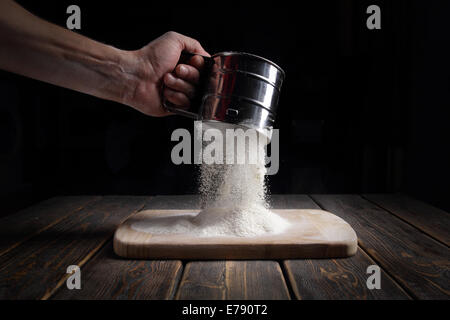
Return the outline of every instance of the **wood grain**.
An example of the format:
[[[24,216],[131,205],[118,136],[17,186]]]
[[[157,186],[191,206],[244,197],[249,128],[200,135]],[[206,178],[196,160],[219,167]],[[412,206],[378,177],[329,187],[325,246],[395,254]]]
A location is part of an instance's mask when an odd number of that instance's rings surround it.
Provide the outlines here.
[[[99,253],[82,268],[82,288],[79,290],[69,290],[66,286],[62,286],[52,298],[57,300],[66,299],[84,300],[85,299],[97,299],[101,300],[108,299],[120,300],[127,299],[139,300],[144,299],[172,299],[181,276],[183,268],[181,261],[152,261],[120,259],[114,254],[111,240]]]
[[[348,300],[361,299],[365,300],[370,299],[409,299],[409,297],[401,287],[387,275],[385,271],[381,269],[381,289],[375,289],[369,290],[366,284],[367,279],[370,275],[366,274],[367,266],[377,264],[360,249],[354,257],[342,259],[298,260],[290,260],[283,263],[286,270],[287,278],[290,282],[296,298],[305,300],[314,299]]]
[[[146,205],[143,210],[152,209],[200,209],[200,197],[197,195],[159,195],[157,196],[153,196],[149,202]]]
[[[285,269],[286,281],[276,261],[219,261],[188,262],[176,298],[184,299],[288,299],[286,280],[296,298],[307,299],[402,299],[408,297],[396,281],[414,298],[449,299],[449,252],[445,244],[446,229],[437,222],[443,212],[412,199],[395,201],[395,195],[382,202],[379,198],[370,198],[377,206],[357,196],[324,196],[312,196],[325,209],[342,217],[354,227],[360,239],[361,250],[354,257],[343,259],[299,260],[288,260],[280,266]],[[198,209],[198,196],[158,196],[147,202],[141,197],[108,197],[96,203],[100,197],[79,197],[80,202],[87,200],[86,204],[66,201],[62,198],[55,198],[20,212],[17,217],[13,215],[0,219],[0,234],[5,235],[0,243],[0,251],[6,249],[0,257],[0,299],[25,298],[29,299],[48,298],[59,288],[54,299],[170,299],[177,287],[182,269],[181,261],[141,261],[120,259],[111,254],[111,244],[104,246],[119,222],[144,205],[146,209]],[[274,195],[271,200],[274,208],[318,209],[317,204],[305,195]],[[82,290],[78,292],[65,290],[66,269],[69,264],[79,264],[82,270]],[[366,270],[368,263],[381,265],[381,290],[367,290],[364,285],[367,278]],[[436,241],[417,229],[423,230],[442,243]],[[422,212],[427,212],[427,219],[422,218]],[[393,214],[408,222],[402,221]]]
[[[362,196],[411,224],[441,242],[448,246],[450,245],[450,214],[442,210],[412,198],[405,195],[381,194],[368,194]]]
[[[307,195],[296,195],[290,194],[292,195],[272,195],[270,198],[270,203],[272,208],[277,209],[322,209]]]
[[[194,260],[217,259],[270,259],[346,257],[355,254],[357,247],[357,240],[354,230],[344,221],[331,213],[321,210],[309,209],[274,209],[273,211],[290,224],[283,232],[250,237],[227,236],[201,237],[196,234],[155,234],[136,230],[133,226],[145,226],[160,223],[168,226],[175,221],[190,219],[199,210],[157,210],[144,210],[131,217],[117,229],[114,238],[114,251],[120,256],[128,258],[147,259],[187,259]]]
[[[17,246],[22,242],[40,232],[60,221],[70,214],[78,211],[88,204],[99,200],[102,197],[96,196],[71,196],[67,197],[58,197],[52,198],[20,211],[11,215],[6,216],[0,219],[0,256]]]
[[[69,265],[77,265],[81,267],[110,239],[115,229],[124,219],[144,206],[145,197],[105,197],[101,200],[88,206],[80,211],[70,215],[9,251],[0,257],[0,299],[47,299],[60,286],[64,283],[67,277],[66,270]]]
[[[383,268],[401,284],[413,297],[423,299],[450,299],[450,281],[449,277],[450,253],[447,247],[422,233],[412,226],[402,221],[395,216],[357,195],[313,195],[313,199],[323,208],[338,215],[352,225],[358,236],[360,246]]]
[[[266,299],[289,299],[289,293],[281,270],[278,262],[274,261],[206,261],[202,262],[191,262],[187,263],[179,288],[176,295],[176,299]]]

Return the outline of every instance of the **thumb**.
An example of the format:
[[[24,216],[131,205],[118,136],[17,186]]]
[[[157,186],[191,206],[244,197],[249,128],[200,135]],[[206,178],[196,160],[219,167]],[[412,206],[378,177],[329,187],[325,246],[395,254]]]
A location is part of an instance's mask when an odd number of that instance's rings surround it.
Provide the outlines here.
[[[182,47],[182,50],[201,55],[205,56],[210,57],[210,54],[206,51],[203,48],[200,43],[200,42],[195,39],[188,37],[178,33],[174,33],[178,41]]]

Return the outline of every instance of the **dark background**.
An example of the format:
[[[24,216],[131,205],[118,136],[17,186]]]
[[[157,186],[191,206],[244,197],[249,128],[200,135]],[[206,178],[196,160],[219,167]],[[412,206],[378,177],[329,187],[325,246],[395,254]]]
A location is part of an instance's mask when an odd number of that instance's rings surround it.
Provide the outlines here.
[[[277,175],[269,177],[271,193],[335,193],[404,192],[450,211],[449,186],[449,118],[444,109],[450,108],[449,23],[450,1],[296,1],[267,3],[211,1],[207,2],[131,1],[113,3],[109,1],[17,1],[37,15],[64,27],[67,19],[66,9],[71,3],[81,6],[81,34],[123,49],[137,49],[167,31],[172,30],[197,38],[210,53],[232,50],[254,53],[272,60],[284,68],[287,74],[280,101],[276,127],[280,129],[280,169]],[[196,192],[196,167],[192,165],[175,166],[170,160],[172,130],[179,127],[192,128],[192,120],[179,117],[150,118],[124,106],[5,72],[0,72],[0,177],[1,215],[51,196],[73,194],[183,194]],[[366,29],[366,7],[374,3],[381,7],[382,30]]]

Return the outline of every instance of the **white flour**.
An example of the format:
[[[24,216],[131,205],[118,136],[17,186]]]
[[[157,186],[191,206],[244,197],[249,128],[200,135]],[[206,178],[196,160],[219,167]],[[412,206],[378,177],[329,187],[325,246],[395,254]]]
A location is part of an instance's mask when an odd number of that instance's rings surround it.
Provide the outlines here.
[[[258,147],[249,152],[248,142],[245,149],[246,160],[245,164],[204,164],[200,165],[199,188],[202,212],[194,216],[170,217],[155,219],[147,222],[141,221],[132,225],[134,230],[155,234],[187,234],[206,237],[217,236],[232,236],[249,237],[267,234],[272,234],[281,232],[288,226],[288,222],[276,214],[270,211],[266,199],[266,189],[265,176],[266,170],[264,161],[265,151],[264,144],[258,144]],[[258,151],[260,155],[256,164],[249,164],[249,153]],[[214,155],[203,154],[204,160],[210,160]],[[225,138],[225,127],[217,126],[223,133]],[[229,153],[223,152],[223,163],[226,163],[225,158]],[[231,124],[226,128],[234,128]],[[236,142],[234,151],[236,155]]]

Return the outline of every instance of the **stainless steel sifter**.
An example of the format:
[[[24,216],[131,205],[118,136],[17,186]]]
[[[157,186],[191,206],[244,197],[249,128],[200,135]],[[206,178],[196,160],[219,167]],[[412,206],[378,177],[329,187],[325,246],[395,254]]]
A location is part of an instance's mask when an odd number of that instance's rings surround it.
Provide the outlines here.
[[[197,98],[193,100],[191,110],[184,110],[163,99],[163,105],[169,111],[195,119],[205,121],[218,121],[258,129],[269,129],[273,127],[281,88],[285,75],[284,71],[274,63],[264,58],[252,54],[237,52],[223,52],[215,54],[210,58],[205,56],[206,67],[203,73]],[[189,57],[194,54],[183,53]]]

